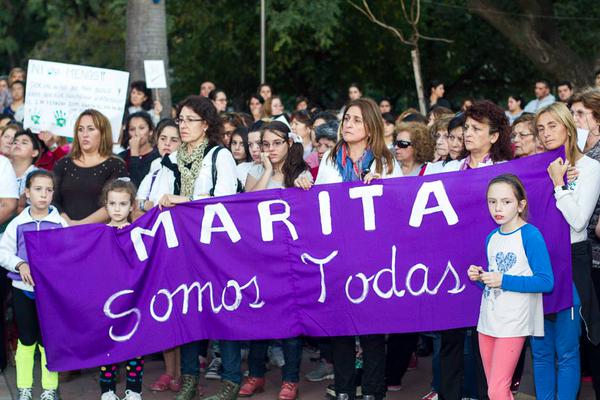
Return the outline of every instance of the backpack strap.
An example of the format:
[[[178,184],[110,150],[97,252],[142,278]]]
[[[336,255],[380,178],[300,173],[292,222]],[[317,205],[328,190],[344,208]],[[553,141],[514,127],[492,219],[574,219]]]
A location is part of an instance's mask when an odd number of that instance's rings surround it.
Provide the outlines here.
[[[210,197],[214,197],[214,193],[217,181],[217,171],[216,164],[217,158],[219,151],[224,148],[221,146],[216,146],[216,147],[212,154],[211,177],[212,175],[212,187],[209,192]]]

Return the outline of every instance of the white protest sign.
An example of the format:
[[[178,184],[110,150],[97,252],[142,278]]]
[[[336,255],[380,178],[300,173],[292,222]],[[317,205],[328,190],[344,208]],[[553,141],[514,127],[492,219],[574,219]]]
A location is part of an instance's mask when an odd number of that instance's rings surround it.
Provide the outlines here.
[[[163,88],[167,88],[165,69],[163,60],[144,60],[144,67],[146,84],[148,88],[154,89]]]
[[[128,89],[129,73],[115,70],[36,60],[30,60],[28,64],[24,116],[24,127],[36,132],[47,130],[57,135],[71,137],[74,133],[74,125],[79,114],[87,109],[96,109],[105,115],[111,122],[113,141],[117,142],[119,137]]]

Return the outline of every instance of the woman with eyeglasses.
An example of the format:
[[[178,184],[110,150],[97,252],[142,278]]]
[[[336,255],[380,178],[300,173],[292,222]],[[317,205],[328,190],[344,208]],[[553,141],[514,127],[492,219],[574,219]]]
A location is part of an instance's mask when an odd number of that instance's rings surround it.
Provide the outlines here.
[[[247,184],[251,186],[253,191],[293,187],[296,179],[301,177],[312,182],[312,177],[303,158],[302,138],[291,132],[287,125],[279,121],[273,121],[262,127],[261,132],[262,151],[261,156],[262,164],[253,166],[248,176]],[[298,337],[282,339],[283,354],[285,363],[282,368],[282,384],[278,396],[278,400],[295,400],[298,396],[298,387],[302,349],[302,340]],[[263,341],[251,341],[248,358],[249,370],[249,375],[244,381],[239,393],[239,397],[248,397],[264,390],[266,369],[265,361],[270,340]]]
[[[520,158],[532,155],[538,153],[538,142],[535,133],[533,122],[535,115],[530,113],[525,113],[513,121],[512,127],[511,140],[514,146],[514,152],[515,158]]]
[[[432,161],[434,153],[434,144],[428,129],[426,125],[416,122],[410,122],[406,123],[400,123],[396,126],[398,132],[394,143],[395,149],[395,157],[401,168],[402,176],[416,176],[421,175],[427,162]]]
[[[227,102],[228,102],[226,94],[223,90],[219,89],[214,89],[209,93],[208,97],[213,103],[218,113],[222,113],[226,111],[227,109]]]
[[[402,176],[400,168],[396,163],[384,140],[384,123],[378,105],[372,99],[358,98],[347,103],[342,116],[341,129],[342,137],[331,150],[323,155],[315,184],[361,181],[368,185],[373,179],[397,177]],[[382,400],[386,395],[385,377],[385,335],[363,335],[359,337],[363,354],[362,394],[364,400]],[[356,373],[355,364],[356,352],[354,336],[332,337],[336,398],[353,400],[356,395]],[[296,179],[295,186],[310,189],[312,185],[308,179],[301,177]]]
[[[207,98],[199,96],[189,96],[179,104],[176,121],[178,125],[182,143],[175,156],[177,167],[173,172],[175,176],[175,194],[164,194],[159,201],[159,206],[168,207],[202,198],[235,194],[238,186],[235,161],[230,151],[222,146],[223,124],[212,101]],[[191,399],[197,395],[200,368],[199,357],[202,347],[201,341],[184,344],[180,349],[182,382],[178,399]],[[223,382],[220,392],[233,393],[237,395],[241,378],[223,373]],[[221,353],[223,357],[237,349],[237,342],[220,341]],[[213,167],[216,173],[216,181],[213,185]]]
[[[545,317],[544,326],[545,336],[531,338],[533,356],[534,376],[537,398],[577,399],[580,380],[580,337],[583,319],[586,334],[596,357],[600,336],[600,315],[599,300],[591,277],[592,261],[592,253],[587,228],[600,194],[600,163],[581,152],[577,145],[577,131],[576,124],[568,108],[563,103],[557,102],[541,109],[536,115],[534,123],[539,139],[547,151],[565,147],[566,159],[558,158],[547,167],[556,202],[556,206],[563,215],[570,227],[573,282],[573,307]],[[579,173],[576,180],[566,183],[564,176],[569,165],[574,165]],[[595,389],[599,388],[596,380]]]
[[[449,151],[448,134],[448,124],[453,117],[453,115],[444,115],[435,121],[431,127],[429,128],[430,134],[434,141],[434,153],[433,162],[437,162],[445,160],[448,156]]]

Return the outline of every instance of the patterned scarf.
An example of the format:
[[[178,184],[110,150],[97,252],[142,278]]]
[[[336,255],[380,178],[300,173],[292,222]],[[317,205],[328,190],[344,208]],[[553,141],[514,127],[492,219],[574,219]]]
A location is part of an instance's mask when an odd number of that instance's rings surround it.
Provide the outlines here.
[[[194,191],[194,184],[197,177],[198,177],[204,156],[205,151],[209,141],[206,138],[199,146],[190,153],[187,152],[188,144],[182,144],[177,153],[177,163],[181,176],[181,195],[188,197],[192,196]]]
[[[355,162],[350,158],[347,144],[345,142],[336,155],[336,164],[344,182],[348,182],[362,180],[364,173],[368,172],[373,162],[374,156],[372,152],[369,148],[366,149],[361,157]]]

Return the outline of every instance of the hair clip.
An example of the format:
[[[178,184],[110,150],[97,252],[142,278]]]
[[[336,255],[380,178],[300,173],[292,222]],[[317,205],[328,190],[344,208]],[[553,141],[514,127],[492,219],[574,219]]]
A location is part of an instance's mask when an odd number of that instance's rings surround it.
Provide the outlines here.
[[[118,181],[129,182],[132,180],[128,177],[118,177],[116,180]]]

